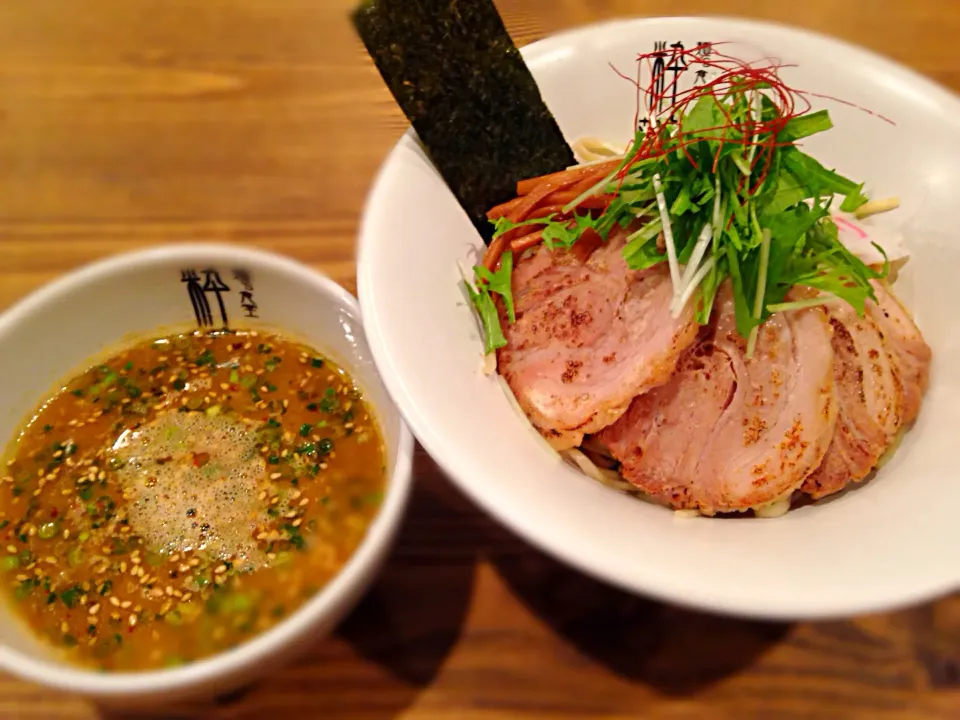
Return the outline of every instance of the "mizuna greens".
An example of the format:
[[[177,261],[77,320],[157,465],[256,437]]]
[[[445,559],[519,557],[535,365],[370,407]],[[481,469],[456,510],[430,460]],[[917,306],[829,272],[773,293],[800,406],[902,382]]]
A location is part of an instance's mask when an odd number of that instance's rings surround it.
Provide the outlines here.
[[[868,201],[861,185],[829,169],[801,149],[796,143],[833,127],[827,110],[812,112],[805,94],[788,88],[779,77],[779,64],[748,64],[715,52],[707,59],[690,53],[689,64],[700,63],[717,71],[714,80],[682,92],[652,75],[649,86],[638,85],[638,104],[657,109],[668,95],[677,100],[655,112],[648,111],[626,152],[612,170],[547,217],[515,219],[508,212],[496,214],[494,239],[468,290],[484,328],[486,353],[506,345],[494,296],[502,298],[512,324],[511,275],[515,251],[541,242],[554,252],[568,251],[586,237],[606,239],[615,228],[642,225],[629,238],[622,252],[629,266],[637,270],[668,263],[675,295],[671,308],[675,316],[691,301],[699,323],[707,324],[719,286],[730,278],[735,298],[737,330],[746,339],[751,354],[758,327],[774,313],[841,299],[863,314],[867,298],[876,300],[869,281],[886,275],[869,267],[843,246],[831,214],[836,195],[844,197],[839,209],[850,213]],[[787,293],[796,286],[812,290],[808,298],[787,300]],[[652,57],[640,55],[641,68]]]

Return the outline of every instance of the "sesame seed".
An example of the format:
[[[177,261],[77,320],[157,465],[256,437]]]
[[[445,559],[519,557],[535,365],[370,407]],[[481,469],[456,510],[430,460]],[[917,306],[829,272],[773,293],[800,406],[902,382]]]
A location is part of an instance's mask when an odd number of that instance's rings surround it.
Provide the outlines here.
[[[132,605],[132,601],[126,600],[128,601],[123,601],[120,606],[122,609],[126,609],[130,607]]]
[[[94,615],[99,611],[100,607],[100,603],[96,603],[89,608],[88,612],[90,615]]]
[[[309,502],[309,498],[304,498],[299,502],[299,506],[304,506],[308,504]]]
[[[270,479],[272,480],[276,480],[282,477],[282,473],[277,472],[270,474]]]
[[[214,571],[215,574],[221,574],[225,573],[227,569],[225,564],[220,564]]]
[[[110,602],[112,606],[118,607],[120,606],[120,602],[118,598],[114,596],[110,598]]]
[[[130,614],[128,622],[130,627],[135,627],[137,623],[137,615],[133,614]]]

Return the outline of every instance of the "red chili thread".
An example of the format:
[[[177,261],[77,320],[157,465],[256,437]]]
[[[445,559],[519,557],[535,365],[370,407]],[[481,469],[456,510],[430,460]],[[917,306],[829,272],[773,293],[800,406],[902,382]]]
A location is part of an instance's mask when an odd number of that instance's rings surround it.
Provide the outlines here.
[[[838,98],[791,88],[779,77],[782,69],[796,66],[784,64],[779,58],[766,57],[748,63],[717,49],[729,43],[720,42],[711,44],[709,56],[699,54],[700,47],[689,49],[673,49],[669,55],[662,50],[637,55],[638,75],[636,81],[611,65],[619,76],[637,88],[635,127],[640,123],[641,103],[646,102],[649,120],[644,136],[617,177],[622,187],[630,166],[641,160],[659,158],[676,151],[682,152],[695,168],[700,168],[687,147],[704,139],[720,143],[712,167],[716,173],[723,145],[734,141],[730,136],[734,131],[742,136],[736,142],[746,154],[751,147],[755,147],[750,165],[751,177],[758,176],[749,189],[751,194],[756,193],[770,175],[775,147],[791,146],[793,142],[780,142],[777,138],[791,119],[805,114],[812,109],[811,97],[825,99],[855,108],[893,124],[891,120],[868,109]],[[697,131],[697,137],[690,137],[683,127],[683,118],[692,105],[707,95],[712,96],[726,119],[726,124]],[[749,94],[759,92],[774,106],[776,110],[772,119],[754,118],[752,108],[743,121],[734,122],[723,101],[736,93]],[[682,73],[669,70],[668,66],[681,60],[686,70],[697,66],[718,71],[713,79],[684,90],[677,88]],[[666,132],[660,118],[675,118],[673,133]],[[654,61],[657,57],[670,59],[659,72],[654,72]],[[644,67],[648,70],[649,83],[643,86]],[[662,110],[658,110],[669,96],[674,100]],[[747,185],[748,177],[740,180],[740,191]],[[670,81],[665,77],[668,72],[675,73]]]

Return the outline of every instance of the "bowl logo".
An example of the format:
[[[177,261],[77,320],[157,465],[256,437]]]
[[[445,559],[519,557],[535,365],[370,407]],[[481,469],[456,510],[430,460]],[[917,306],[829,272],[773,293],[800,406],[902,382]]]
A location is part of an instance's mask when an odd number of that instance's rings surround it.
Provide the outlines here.
[[[219,271],[211,268],[199,270],[193,268],[181,270],[180,281],[185,284],[198,328],[210,328],[218,326],[213,316],[215,311],[219,312],[220,328],[229,329],[229,320],[224,295],[232,292],[232,288],[223,280]],[[249,270],[245,269],[235,269],[232,273],[240,288],[238,292],[241,307],[246,318],[259,319],[257,303],[254,298],[254,288]]]
[[[689,79],[689,70],[693,72],[693,87],[707,84],[710,73],[709,66],[703,62],[713,55],[713,42],[698,41],[692,50],[688,50],[682,41],[673,42],[668,45],[667,41],[655,41],[651,56],[653,61],[649,69],[652,80],[652,92],[647,93],[646,106],[648,116],[639,120],[639,130],[646,130],[650,115],[658,116],[663,112],[667,98],[672,99],[668,107],[676,106],[682,82]],[[668,122],[675,123],[677,118],[672,115]]]

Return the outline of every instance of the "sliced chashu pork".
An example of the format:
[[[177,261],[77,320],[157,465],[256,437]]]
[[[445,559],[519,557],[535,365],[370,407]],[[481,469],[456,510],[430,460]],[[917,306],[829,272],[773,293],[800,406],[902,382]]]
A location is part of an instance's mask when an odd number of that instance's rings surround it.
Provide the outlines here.
[[[923,397],[928,385],[932,352],[909,313],[886,285],[877,281],[872,281],[877,303],[868,301],[867,308],[868,312],[882,332],[885,347],[899,366],[903,393],[903,409],[902,422],[905,426],[913,423],[919,413]]]
[[[733,299],[727,287],[719,299],[713,335],[704,338],[684,356],[675,376],[666,385],[637,398],[618,422],[597,436],[620,463],[623,477],[659,501],[678,509],[697,509],[706,514],[748,510],[789,496],[821,462],[834,433],[836,412],[830,332],[822,309],[814,308],[774,316],[760,328],[753,358],[746,358],[745,343],[735,330]]]
[[[672,284],[665,264],[641,272],[629,270],[621,254],[626,234],[617,231],[583,263],[572,253],[539,248],[518,262],[512,278],[516,323],[504,325],[508,345],[498,352],[498,367],[522,408],[537,428],[558,451],[579,446],[585,434],[594,433],[617,420],[624,413],[634,397],[669,380],[679,358],[696,337],[697,325],[689,308],[677,320],[671,317]]]
[[[887,350],[882,332],[868,311],[862,318],[847,303],[834,303],[826,310],[833,330],[832,344],[834,352],[834,378],[838,402],[838,417],[834,437],[821,465],[804,483],[802,489],[817,499],[843,489],[849,482],[861,480],[869,474],[895,438],[902,424],[903,410],[903,395],[899,362]]]
[[[840,491],[850,483],[862,480],[876,467],[882,456],[895,440],[900,429],[914,421],[918,413],[927,382],[931,352],[915,324],[886,286],[874,282],[878,303],[868,301],[866,314],[862,318],[846,303],[831,304],[827,310],[833,330],[833,346],[835,357],[834,376],[838,398],[838,419],[835,435],[822,464],[805,482],[802,489],[816,499]]]

